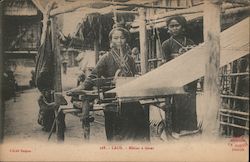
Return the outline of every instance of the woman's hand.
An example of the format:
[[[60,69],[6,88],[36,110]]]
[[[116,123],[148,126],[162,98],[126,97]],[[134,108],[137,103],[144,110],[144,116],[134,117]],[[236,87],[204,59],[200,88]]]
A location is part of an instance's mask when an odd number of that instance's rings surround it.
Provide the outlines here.
[[[66,92],[66,93],[67,96],[71,96],[79,94],[81,91],[82,93],[82,91],[84,88],[80,86],[77,87],[69,90]]]

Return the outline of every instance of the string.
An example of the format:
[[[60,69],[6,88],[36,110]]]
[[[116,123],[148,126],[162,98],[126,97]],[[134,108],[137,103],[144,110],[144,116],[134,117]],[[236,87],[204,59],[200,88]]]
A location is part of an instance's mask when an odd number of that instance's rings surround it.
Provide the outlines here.
[[[184,45],[182,44],[178,41],[172,37],[173,40],[183,48],[187,47],[186,46],[186,37],[184,37]]]
[[[124,56],[119,55],[114,49],[111,50],[112,54],[112,55],[115,61],[121,70],[127,74],[132,74],[131,70],[130,69],[128,63],[127,65],[128,57],[126,53]],[[125,61],[121,61],[120,57],[121,59],[122,56],[122,60],[123,60]]]

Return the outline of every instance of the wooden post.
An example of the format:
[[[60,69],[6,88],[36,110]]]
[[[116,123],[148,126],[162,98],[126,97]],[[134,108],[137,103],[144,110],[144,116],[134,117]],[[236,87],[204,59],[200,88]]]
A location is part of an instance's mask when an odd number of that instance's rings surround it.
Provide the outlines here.
[[[90,104],[89,102],[90,98],[85,95],[84,94],[81,98],[82,102],[82,118],[81,116],[82,123],[83,133],[84,139],[88,141],[90,137],[90,123],[89,118]]]
[[[140,8],[139,10],[140,24],[139,29],[140,41],[140,45],[141,61],[141,74],[145,74],[146,73],[148,68],[147,69],[148,61],[148,49],[147,38],[146,21],[146,13],[144,8]]]
[[[156,58],[158,59],[162,59],[162,48],[161,43],[159,39],[160,38],[156,39]],[[161,61],[157,60],[157,67],[159,67],[161,63]],[[158,32],[157,30],[156,32]]]
[[[149,116],[150,114],[150,110],[149,112],[150,105],[149,104],[145,104],[144,106],[143,104],[143,109],[145,114],[146,120],[146,127],[147,125],[145,132],[146,136],[145,139],[146,141],[150,141],[150,120],[149,122],[150,118]]]
[[[57,17],[53,17],[51,22],[52,28],[52,45],[54,57],[54,80],[54,90],[55,92],[54,99],[56,103],[57,107],[55,111],[55,116],[59,116],[56,119],[56,127],[57,141],[59,142],[64,141],[64,114],[61,112],[63,111],[58,111],[60,107],[60,101],[59,96],[61,95],[62,89],[61,70],[61,62],[60,47],[60,43],[58,38],[59,33],[58,33],[60,25],[60,19]]]
[[[167,136],[170,140],[172,136],[172,128],[173,112],[173,108],[171,104],[171,96],[166,96],[165,99],[165,120],[164,122],[165,128],[166,138]]]
[[[3,34],[3,1],[0,1],[0,73],[2,76],[3,72],[3,53],[4,55],[3,46],[3,40],[2,42]],[[1,91],[2,93],[2,77],[0,77],[0,143],[4,142],[3,141],[4,133],[4,112],[5,114],[4,109],[5,109],[4,104],[3,97]]]
[[[203,123],[203,135],[209,137],[217,136],[219,131],[219,127],[218,114],[220,106],[220,102],[219,81],[219,76],[220,54],[220,30],[221,32],[220,23],[220,16],[221,12],[220,9],[221,1],[219,0],[209,1],[211,0],[206,0],[204,7],[204,37],[206,57],[205,73],[204,90],[204,95],[205,99],[206,109],[205,117]]]
[[[97,63],[99,59],[99,40],[97,36],[94,41],[94,45],[95,57],[95,63]]]
[[[139,31],[140,44],[140,48],[141,60],[140,58],[141,73],[142,75],[146,73],[148,69],[147,64],[148,66],[148,46],[147,37],[146,20],[146,12],[144,8],[140,8],[139,11],[139,18],[140,22]],[[149,122],[149,106],[144,106],[145,112],[146,110],[146,115]],[[148,128],[147,137],[148,142],[150,139],[150,130],[149,132],[150,126],[148,121],[148,125],[147,130]]]

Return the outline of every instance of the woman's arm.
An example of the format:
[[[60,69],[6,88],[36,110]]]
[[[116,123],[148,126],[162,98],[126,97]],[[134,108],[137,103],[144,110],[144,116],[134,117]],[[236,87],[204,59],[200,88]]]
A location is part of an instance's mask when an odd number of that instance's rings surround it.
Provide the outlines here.
[[[170,60],[171,50],[170,43],[170,39],[167,40],[162,43],[162,47],[163,57],[162,55],[163,59],[163,63],[164,63]]]
[[[80,90],[91,90],[94,85],[94,83],[93,79],[95,79],[102,76],[104,74],[106,67],[107,55],[104,55],[98,62],[97,64],[91,73],[85,80],[84,82],[79,85],[79,86],[68,91],[67,94],[70,95],[75,92],[79,91]]]

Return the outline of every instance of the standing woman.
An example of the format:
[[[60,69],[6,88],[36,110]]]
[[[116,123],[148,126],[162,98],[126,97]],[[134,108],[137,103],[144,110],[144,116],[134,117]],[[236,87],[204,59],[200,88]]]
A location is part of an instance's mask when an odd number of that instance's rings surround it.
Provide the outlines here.
[[[130,48],[127,43],[130,36],[129,31],[122,27],[118,26],[114,26],[114,27],[109,34],[110,44],[110,50],[105,54],[101,57],[94,69],[91,73],[80,86],[76,88],[69,91],[68,93],[76,91],[80,89],[90,90],[94,85],[93,79],[102,77],[107,78],[114,77],[119,69],[119,71],[121,76],[129,77],[133,77],[136,73],[134,60],[131,56],[131,52]],[[131,102],[129,103],[121,103],[121,113],[108,111],[104,110],[105,122],[105,129],[108,142],[109,141],[131,140],[135,140],[144,141],[148,139],[148,124],[146,114],[143,109],[139,102]]]
[[[174,106],[173,111],[173,132],[178,133],[179,133],[184,130],[189,131],[196,130],[197,128],[196,102],[196,90],[197,82],[195,81],[184,86],[184,88],[187,93],[188,94],[175,95],[173,96],[172,105]],[[186,20],[183,16],[174,16],[176,17],[171,17],[167,22],[168,29],[171,36],[168,40],[164,41],[162,45],[163,51],[163,60],[166,62],[176,58],[177,57],[181,55],[190,49],[195,45],[193,41],[185,36],[187,23]]]

